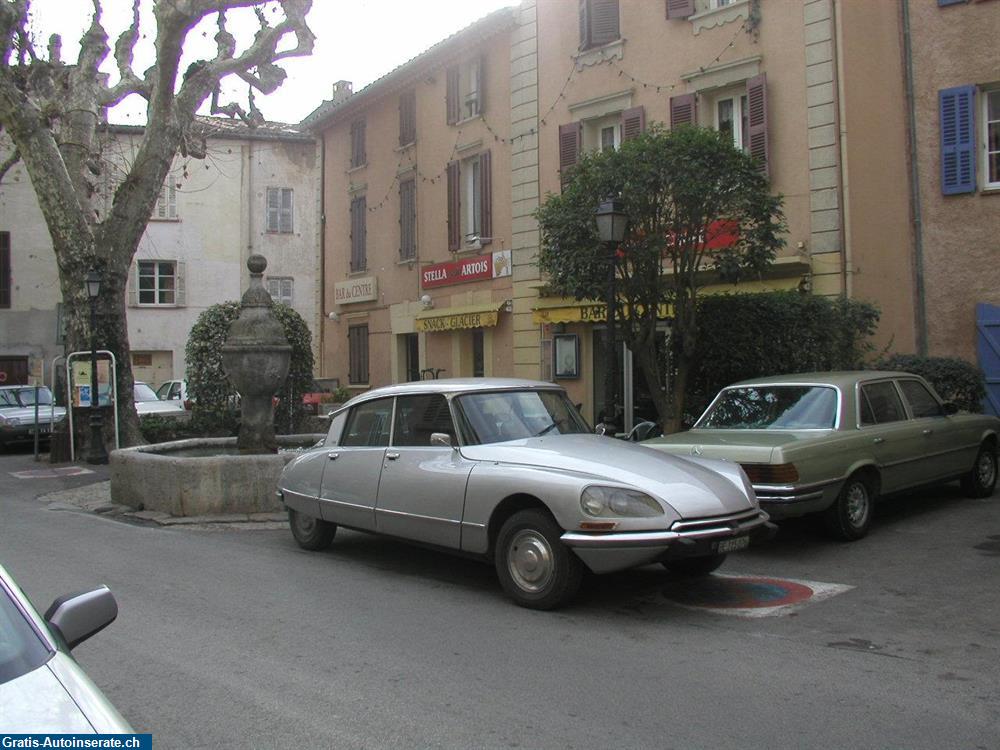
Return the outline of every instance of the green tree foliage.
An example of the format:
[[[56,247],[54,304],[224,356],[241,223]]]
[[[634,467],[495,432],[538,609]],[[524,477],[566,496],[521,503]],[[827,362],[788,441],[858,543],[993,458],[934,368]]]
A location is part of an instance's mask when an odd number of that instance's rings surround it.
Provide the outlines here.
[[[237,394],[224,372],[222,365],[222,347],[228,335],[230,323],[239,316],[240,302],[230,301],[211,306],[201,313],[191,331],[186,349],[188,392],[193,401],[193,420],[202,424],[232,424]],[[277,394],[279,402],[275,410],[275,428],[278,433],[291,433],[296,431],[304,415],[301,396],[311,389],[314,363],[310,330],[303,319],[292,307],[274,301],[271,308],[292,348],[288,379]]]
[[[688,425],[696,419],[721,388],[734,382],[750,378],[792,373],[860,369],[873,348],[870,339],[876,328],[879,316],[878,310],[872,304],[839,298],[834,299],[793,292],[714,295],[702,297],[698,303],[699,345],[692,366],[685,419]]]
[[[981,413],[986,392],[984,375],[978,367],[962,359],[942,357],[923,357],[911,354],[896,354],[878,360],[873,366],[879,369],[903,371],[919,375],[928,381],[942,398],[955,404],[959,409],[974,413]]]
[[[690,366],[697,349],[697,303],[699,289],[708,284],[759,277],[783,244],[784,221],[781,196],[770,195],[768,180],[751,157],[734,147],[730,138],[707,128],[685,127],[669,131],[655,125],[642,135],[624,142],[619,150],[586,154],[573,169],[572,178],[560,195],[549,194],[537,213],[542,235],[539,263],[554,292],[581,299],[604,299],[609,262],[615,263],[622,338],[635,355],[648,383],[666,383],[663,358],[656,355],[656,324],[660,305],[674,305],[672,332],[674,374],[671,398],[661,389],[652,389],[655,407],[667,431],[679,428]],[[595,218],[596,207],[609,197],[619,198],[630,218],[626,238],[613,254],[599,239]],[[723,226],[737,237],[728,247],[712,248]]]

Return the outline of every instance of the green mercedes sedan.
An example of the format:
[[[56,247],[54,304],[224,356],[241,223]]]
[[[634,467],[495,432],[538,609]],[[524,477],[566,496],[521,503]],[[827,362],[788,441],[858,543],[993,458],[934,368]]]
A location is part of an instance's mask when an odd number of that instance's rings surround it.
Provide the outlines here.
[[[726,387],[720,392],[690,431],[644,441],[642,445],[677,455],[727,459],[739,463],[751,480],[760,505],[774,520],[820,512],[832,534],[846,541],[859,539],[868,533],[875,498],[920,486],[957,479],[968,496],[980,498],[992,495],[997,481],[997,451],[1000,420],[994,416],[960,413],[952,403],[942,401],[926,380],[906,372],[852,371],[800,374],[748,380]]]

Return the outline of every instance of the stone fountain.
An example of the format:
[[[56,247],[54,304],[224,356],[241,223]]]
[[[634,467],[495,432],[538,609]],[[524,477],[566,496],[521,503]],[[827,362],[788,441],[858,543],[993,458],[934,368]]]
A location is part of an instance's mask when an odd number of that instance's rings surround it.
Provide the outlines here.
[[[271,298],[261,282],[267,262],[262,255],[249,256],[250,286],[242,298],[240,316],[231,323],[228,337],[222,349],[223,368],[241,397],[241,428],[238,438],[200,438],[121,449],[111,454],[111,496],[114,503],[175,516],[203,516],[266,513],[284,510],[274,494],[278,478],[286,463],[296,455],[292,451],[278,452],[279,445],[286,448],[302,448],[316,443],[323,435],[274,436],[272,398],[288,375],[291,350],[282,328],[270,310]]]

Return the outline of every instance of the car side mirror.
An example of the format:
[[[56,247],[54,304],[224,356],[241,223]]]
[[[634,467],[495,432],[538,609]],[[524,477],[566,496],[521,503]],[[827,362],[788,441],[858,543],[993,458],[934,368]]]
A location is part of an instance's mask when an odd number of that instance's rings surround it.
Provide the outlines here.
[[[50,626],[65,642],[68,648],[72,649],[109,625],[116,619],[118,612],[117,602],[110,590],[105,586],[101,586],[91,591],[61,596],[55,600],[45,613],[44,619]]]
[[[948,401],[943,404],[943,410],[945,415],[953,415],[959,412],[958,406],[954,402]]]
[[[430,444],[433,446],[450,447],[454,447],[452,441],[451,436],[446,433],[435,432],[430,435]]]

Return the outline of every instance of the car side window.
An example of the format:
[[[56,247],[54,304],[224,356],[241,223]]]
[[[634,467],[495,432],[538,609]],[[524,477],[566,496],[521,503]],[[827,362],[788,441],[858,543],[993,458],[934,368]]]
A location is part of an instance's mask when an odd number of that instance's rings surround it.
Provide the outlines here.
[[[397,399],[393,439],[393,445],[399,447],[431,446],[430,436],[434,433],[445,433],[455,442],[455,431],[446,397],[439,394],[426,394],[428,395],[402,396]]]
[[[899,384],[915,418],[934,417],[945,415],[943,409],[937,400],[923,384],[916,380],[900,380]]]
[[[894,386],[891,382],[878,382],[862,386],[862,392],[869,406],[869,410],[862,409],[862,424],[881,424],[905,420],[906,416],[902,403]],[[871,418],[871,422],[866,420]]]
[[[385,447],[389,445],[390,428],[393,399],[387,398],[363,403],[352,409],[340,445],[344,447]]]
[[[170,390],[169,399],[181,399],[181,382],[176,382],[172,384]]]

